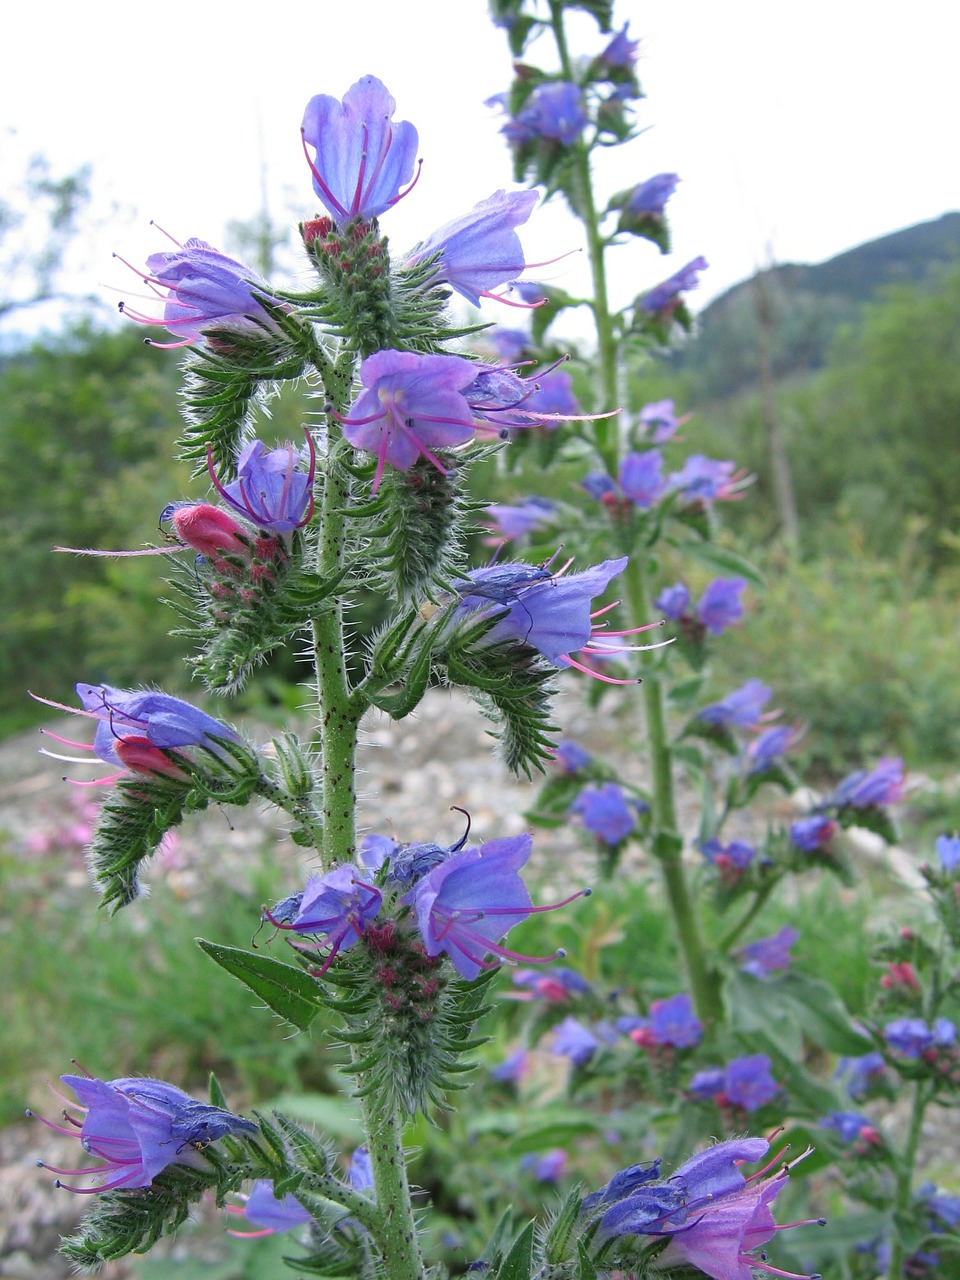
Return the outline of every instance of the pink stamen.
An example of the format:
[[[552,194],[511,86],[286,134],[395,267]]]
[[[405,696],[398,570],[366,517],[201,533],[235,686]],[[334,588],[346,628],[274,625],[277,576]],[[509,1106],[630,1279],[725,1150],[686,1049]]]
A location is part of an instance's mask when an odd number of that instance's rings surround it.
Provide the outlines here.
[[[313,177],[324,196],[335,208],[340,215],[347,218],[348,212],[335,197],[320,174],[308,151],[304,131],[301,127],[301,138],[303,151]]]
[[[770,1275],[780,1277],[784,1280],[822,1280],[820,1273],[791,1273],[771,1266],[748,1255],[740,1254],[739,1259],[745,1265]]]
[[[602,682],[614,685],[630,685],[640,683],[640,679],[620,679],[595,671],[573,659],[568,655],[562,655],[556,660]]]
[[[183,248],[183,245],[178,241],[168,232],[158,224],[155,220],[151,219],[149,225],[157,228],[157,230],[179,248]]]
[[[545,305],[547,301],[546,297],[535,302],[530,303],[511,299],[503,295],[488,291],[480,291],[479,296],[482,298],[486,298],[497,301],[503,305],[517,309],[536,309]]]
[[[83,750],[92,750],[90,744],[75,742],[59,736],[46,729],[40,729],[41,734],[64,745]]]
[[[275,1228],[263,1228],[259,1230],[246,1232],[234,1229],[226,1228],[225,1234],[237,1238],[256,1239],[275,1234]],[[226,1206],[229,1210],[242,1213],[244,1210],[230,1206]]]

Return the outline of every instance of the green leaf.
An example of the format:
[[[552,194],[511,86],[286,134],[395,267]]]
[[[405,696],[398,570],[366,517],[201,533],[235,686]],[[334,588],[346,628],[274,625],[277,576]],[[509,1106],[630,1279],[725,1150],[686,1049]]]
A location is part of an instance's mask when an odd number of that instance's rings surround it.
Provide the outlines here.
[[[797,972],[790,972],[771,979],[759,979],[749,974],[739,973],[731,977],[727,988],[734,1029],[749,1034],[755,1029],[794,1028],[788,1035],[793,1047],[800,1048],[799,1036],[801,1032],[816,1045],[837,1053],[854,1056],[864,1054],[875,1047],[871,1039],[857,1031],[848,1012],[836,992],[826,983]]]
[[[532,1267],[532,1253],[535,1223],[530,1220],[515,1239],[508,1253],[496,1272],[496,1280],[529,1280]]]
[[[302,1031],[307,1029],[323,1005],[320,990],[315,981],[301,970],[271,958],[196,938],[198,946],[218,964],[250,989],[281,1017]]]
[[[687,541],[678,546],[681,552],[719,572],[736,574],[744,577],[755,586],[762,589],[766,587],[766,581],[761,571],[741,554],[729,548],[720,547],[713,543],[694,541]]]
[[[587,1250],[582,1241],[577,1241],[578,1261],[577,1280],[597,1280],[598,1274],[597,1269],[591,1259]]]
[[[525,1131],[519,1136],[508,1143],[506,1150],[512,1155],[517,1155],[541,1151],[569,1144],[584,1135],[598,1133],[598,1125],[595,1119],[585,1114],[581,1118],[556,1121]]]

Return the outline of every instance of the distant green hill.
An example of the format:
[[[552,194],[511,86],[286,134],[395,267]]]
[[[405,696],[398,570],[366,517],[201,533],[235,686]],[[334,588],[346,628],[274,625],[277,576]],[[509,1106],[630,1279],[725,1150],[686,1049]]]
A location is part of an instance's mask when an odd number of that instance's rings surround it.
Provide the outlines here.
[[[960,259],[960,211],[873,240],[817,265],[785,264],[773,268],[735,286],[709,304],[699,316],[696,335],[667,358],[669,365],[689,376],[700,400],[722,399],[751,387],[757,382],[761,330],[759,317],[765,309],[771,318],[768,327],[771,370],[776,379],[819,368],[839,326],[854,319],[860,306],[885,286],[922,280],[935,265]]]

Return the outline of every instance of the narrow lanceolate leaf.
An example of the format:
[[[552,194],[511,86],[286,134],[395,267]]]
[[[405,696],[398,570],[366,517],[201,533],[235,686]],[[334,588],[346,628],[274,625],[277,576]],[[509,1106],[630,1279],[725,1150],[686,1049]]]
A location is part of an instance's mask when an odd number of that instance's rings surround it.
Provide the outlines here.
[[[531,1274],[533,1259],[533,1244],[535,1223],[531,1221],[522,1229],[513,1242],[509,1251],[495,1272],[496,1280],[528,1280]]]
[[[713,543],[689,540],[681,544],[679,550],[706,565],[710,569],[723,573],[732,573],[741,575],[758,588],[766,588],[766,581],[761,571],[741,554],[729,548],[720,547]]]
[[[283,1019],[302,1031],[307,1029],[323,1005],[320,989],[315,981],[302,970],[266,956],[253,954],[238,948],[224,946],[201,939],[196,939],[200,948],[225,970],[249,988]]]

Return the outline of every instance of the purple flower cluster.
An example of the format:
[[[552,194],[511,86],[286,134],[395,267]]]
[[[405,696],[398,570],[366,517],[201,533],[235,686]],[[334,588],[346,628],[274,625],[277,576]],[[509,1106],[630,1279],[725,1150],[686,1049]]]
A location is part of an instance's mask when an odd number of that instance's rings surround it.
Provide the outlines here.
[[[949,1050],[956,1045],[958,1032],[955,1024],[947,1018],[937,1018],[932,1025],[919,1018],[904,1017],[887,1023],[884,1029],[884,1037],[889,1050],[903,1059],[921,1059],[931,1051]]]
[[[713,635],[718,635],[742,619],[744,612],[741,596],[747,585],[746,579],[739,577],[714,579],[706,586],[696,607],[695,613],[691,613],[691,598],[689,590],[684,583],[677,583],[661,590],[655,601],[655,605],[668,619],[683,624],[692,624]]]
[[[669,318],[682,303],[681,295],[697,287],[700,273],[708,268],[705,257],[699,256],[687,264],[666,280],[656,286],[638,299],[638,305],[641,310],[655,317]]]
[[[671,997],[652,1001],[646,1018],[631,1019],[627,1034],[639,1046],[650,1049],[675,1048],[679,1049],[692,1048],[699,1044],[703,1033],[703,1026],[694,1011],[691,997],[684,992]]]
[[[515,961],[537,962],[557,958],[524,956],[506,949],[499,942],[512,928],[533,914],[568,904],[588,889],[552,906],[534,906],[519,872],[530,856],[533,841],[529,835],[488,841],[477,847],[464,848],[466,835],[451,848],[425,844],[399,845],[385,837],[368,837],[360,854],[365,870],[345,864],[309,881],[303,894],[288,898],[264,915],[279,929],[318,938],[317,946],[330,947],[321,971],[325,971],[337,955],[360,940],[380,913],[384,892],[367,881],[364,875],[377,874],[389,860],[385,879],[393,889],[407,889],[398,900],[400,905],[410,907],[427,956],[435,957],[445,954],[462,978],[471,979],[497,962],[486,960],[487,954]]]
[[[799,931],[789,926],[784,926],[774,935],[760,939],[743,947],[740,952],[741,960],[740,966],[743,971],[759,978],[765,978],[775,972],[788,968],[791,961],[790,951],[799,937]]]
[[[745,1177],[740,1166],[761,1160],[769,1153],[769,1142],[758,1138],[742,1138],[716,1144],[687,1161],[666,1181],[657,1181],[661,1162],[633,1166],[618,1173],[602,1190],[584,1198],[583,1209],[596,1215],[601,1236],[647,1235],[670,1242],[656,1258],[657,1269],[691,1266],[718,1280],[745,1280],[755,1266],[771,1272],[763,1254],[757,1257],[756,1252],[784,1228],[776,1225],[770,1207],[788,1180],[789,1166],[779,1163],[779,1155],[756,1173]],[[777,1163],[777,1172],[768,1177],[762,1176]]]
[[[726,727],[755,727],[761,719],[764,708],[772,695],[772,689],[756,679],[750,679],[744,684],[717,702],[709,704],[698,712],[696,718],[708,724]]]
[[[739,1108],[746,1112],[752,1112],[759,1109],[774,1099],[781,1089],[772,1075],[770,1058],[764,1054],[756,1054],[733,1059],[723,1068],[713,1066],[702,1069],[693,1076],[687,1089],[692,1097],[705,1101],[712,1100],[719,1106]]]
[[[756,849],[746,842],[734,840],[724,844],[714,838],[701,843],[700,850],[702,854],[724,877],[735,878],[752,864],[756,857]]]
[[[792,844],[804,852],[815,853],[826,849],[838,829],[838,823],[824,814],[814,814],[797,820],[790,825],[788,834]]]
[[[537,86],[529,96],[520,111],[500,129],[513,147],[519,148],[538,140],[569,146],[575,144],[587,122],[582,92],[576,84],[568,81],[550,81]],[[490,99],[491,103],[505,105],[502,99]]]
[[[902,797],[904,780],[903,763],[901,759],[884,757],[873,770],[858,770],[844,778],[834,791],[822,803],[822,807],[861,809],[882,808],[898,801]]]
[[[936,839],[935,848],[941,867],[948,875],[952,875],[960,866],[960,837],[943,835]]]
[[[539,528],[552,517],[555,508],[554,504],[548,500],[536,497],[530,497],[517,504],[490,504],[484,508],[496,541],[518,541]]]

